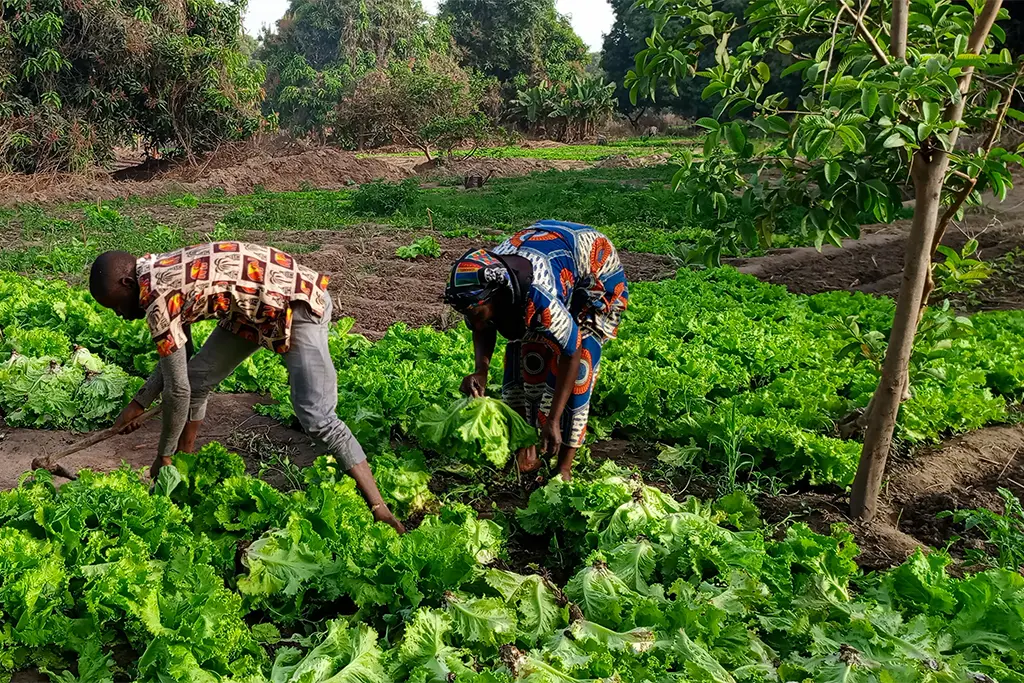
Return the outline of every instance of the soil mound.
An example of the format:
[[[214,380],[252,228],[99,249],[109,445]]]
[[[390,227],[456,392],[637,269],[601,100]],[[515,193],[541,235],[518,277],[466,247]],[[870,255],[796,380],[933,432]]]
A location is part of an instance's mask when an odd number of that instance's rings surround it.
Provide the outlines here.
[[[462,177],[475,171],[491,177],[515,177],[538,171],[584,169],[594,165],[585,161],[523,158],[496,159],[474,158],[438,159],[428,163],[422,156],[364,156],[330,147],[313,147],[279,136],[265,141],[225,145],[194,164],[151,159],[137,165],[119,168],[111,173],[97,171],[87,174],[10,175],[2,178],[0,206],[21,203],[58,203],[78,201],[99,201],[132,196],[151,196],[189,192],[197,195],[218,189],[230,195],[251,193],[259,188],[271,191],[295,191],[310,188],[330,190],[380,180],[396,181],[415,176],[430,179]]]

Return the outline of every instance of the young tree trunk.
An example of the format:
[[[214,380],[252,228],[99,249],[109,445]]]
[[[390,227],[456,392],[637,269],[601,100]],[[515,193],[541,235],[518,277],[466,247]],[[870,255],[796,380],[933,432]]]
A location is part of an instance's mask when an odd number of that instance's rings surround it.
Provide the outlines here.
[[[940,199],[949,160],[946,153],[937,149],[922,149],[914,155],[912,173],[915,190],[915,211],[907,248],[906,261],[895,316],[878,387],[872,401],[863,450],[851,496],[852,516],[869,521],[877,512],[879,495],[898,414],[907,383],[908,373],[922,296],[931,265],[931,247],[941,208]]]
[[[900,405],[909,392],[908,374],[914,339],[931,286],[931,262],[938,230],[941,195],[949,160],[946,153],[936,148],[920,150],[914,155],[912,173],[915,189],[915,213],[907,249],[907,258],[892,330],[878,387],[864,415],[867,421],[864,446],[851,496],[851,511],[854,517],[869,521],[876,513],[880,491]],[[968,43],[968,53],[981,54],[1003,0],[987,0],[976,18]],[[896,58],[905,58],[907,34],[907,13],[909,0],[894,0],[891,28],[890,52]],[[946,108],[945,121],[960,122],[963,112],[963,100]],[[961,93],[968,92],[974,68],[967,67],[959,80]],[[958,129],[951,133],[951,143],[955,145]]]
[[[894,0],[892,12],[890,53],[895,59],[906,59],[909,9],[910,0]]]

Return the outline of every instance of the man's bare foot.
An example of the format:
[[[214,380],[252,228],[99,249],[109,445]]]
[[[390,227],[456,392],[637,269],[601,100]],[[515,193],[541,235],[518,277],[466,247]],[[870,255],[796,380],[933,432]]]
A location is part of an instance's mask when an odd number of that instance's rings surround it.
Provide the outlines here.
[[[195,443],[198,431],[203,422],[202,420],[187,422],[179,439],[177,451],[183,453],[195,453]]]
[[[521,473],[528,473],[536,471],[540,468],[542,464],[540,460],[537,456],[537,450],[536,446],[531,446],[520,449],[516,454],[518,468]]]
[[[565,482],[570,482],[572,479],[572,475],[571,470],[559,470],[558,476]]]

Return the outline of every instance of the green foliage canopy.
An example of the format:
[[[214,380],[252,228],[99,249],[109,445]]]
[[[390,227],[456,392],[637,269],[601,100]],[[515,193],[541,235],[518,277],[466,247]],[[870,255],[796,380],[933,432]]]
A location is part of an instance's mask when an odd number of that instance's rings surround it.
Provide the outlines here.
[[[556,11],[554,0],[445,0],[440,7],[440,17],[450,24],[453,37],[462,54],[462,64],[505,82],[521,78],[529,79],[547,78],[564,82],[580,71],[587,56],[586,46],[572,28],[567,18]]]
[[[0,167],[19,171],[74,170],[110,159],[114,145],[134,143],[136,135],[149,145],[176,147],[188,154],[205,151],[226,140],[248,138],[261,123],[258,108],[265,73],[242,52],[240,21],[243,3],[194,0],[182,3],[150,3],[137,0],[109,3],[98,0],[64,3],[54,0],[2,0],[0,18]]]
[[[1014,88],[1019,71],[1008,51],[999,49],[1005,34],[997,23],[979,54],[968,53],[968,37],[982,9],[982,3],[958,4],[946,0],[910,2],[907,59],[887,57],[887,27],[876,18],[890,16],[892,3],[871,6],[868,15],[846,3],[817,3],[804,0],[750,2],[741,18],[705,0],[673,2],[642,0],[641,4],[656,15],[649,47],[637,55],[634,69],[626,76],[632,97],[653,96],[662,84],[700,80],[703,98],[719,98],[709,117],[697,122],[707,130],[703,159],[683,169],[675,181],[692,193],[692,218],[713,226],[718,235],[693,254],[708,263],[717,263],[723,244],[771,245],[777,216],[787,207],[802,206],[808,211],[805,228],[818,245],[827,242],[837,245],[860,234],[858,216],[867,211],[879,222],[893,221],[903,202],[902,188],[908,183],[909,158],[920,150],[941,149],[950,152],[946,205],[962,190],[970,201],[977,201],[985,188],[1002,198],[1011,182],[1007,164],[1022,161],[1014,152],[977,141],[954,147],[959,128],[972,129],[997,142],[1006,90]],[[800,73],[804,84],[795,102],[768,87],[774,77]],[[727,209],[735,201],[754,210],[744,221],[732,220]],[[743,27],[748,31],[747,41],[735,46],[729,38]],[[771,57],[787,56],[793,62],[779,73]],[[963,123],[952,123],[951,111],[963,102]],[[714,51],[714,64],[704,67],[699,58],[709,49]],[[807,35],[819,36],[821,41],[809,46]],[[1016,119],[1016,109],[1004,113]],[[979,77],[966,77],[974,69]]]

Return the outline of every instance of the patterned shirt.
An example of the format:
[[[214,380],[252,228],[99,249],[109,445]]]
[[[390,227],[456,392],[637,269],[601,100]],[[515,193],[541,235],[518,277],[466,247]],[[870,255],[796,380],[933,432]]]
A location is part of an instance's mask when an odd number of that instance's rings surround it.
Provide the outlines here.
[[[237,242],[216,242],[188,247],[164,254],[148,255],[138,260],[136,268],[140,289],[140,303],[146,314],[147,323],[161,357],[165,357],[186,346],[188,339],[185,327],[198,320],[219,319],[222,328],[278,353],[286,353],[290,346],[292,303],[298,301],[307,303],[317,317],[324,315],[329,277],[299,265],[292,256],[272,248]]]
[[[562,353],[573,354],[580,346],[580,324],[592,332],[602,343],[616,337],[621,316],[628,306],[628,284],[618,254],[607,237],[589,226],[550,220],[543,220],[513,236],[492,251],[499,255],[517,255],[528,259],[533,267],[533,283],[527,295],[525,321],[528,329],[543,334],[556,343]]]

